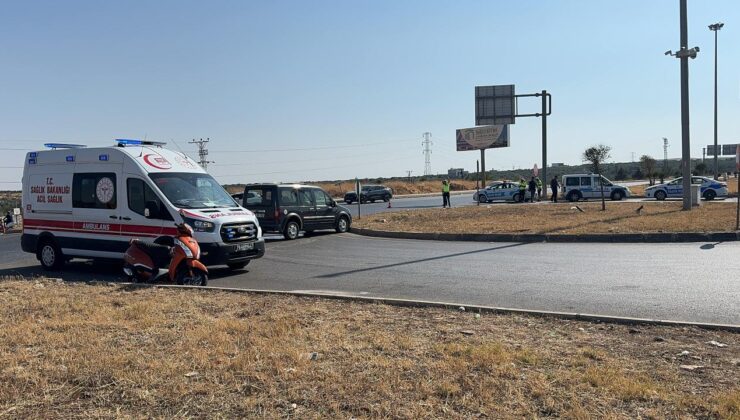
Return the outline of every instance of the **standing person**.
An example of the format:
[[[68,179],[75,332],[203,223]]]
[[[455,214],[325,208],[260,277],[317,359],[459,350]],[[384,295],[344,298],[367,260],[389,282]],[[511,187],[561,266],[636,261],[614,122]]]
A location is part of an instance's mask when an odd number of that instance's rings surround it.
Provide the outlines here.
[[[538,201],[541,201],[542,190],[543,188],[543,184],[542,180],[538,177],[535,177],[535,179],[537,190],[537,197]]]
[[[550,185],[552,193],[551,194],[551,201],[555,203],[557,203],[557,198],[559,186],[559,183],[556,176],[555,175],[551,181]]]
[[[526,200],[526,190],[527,186],[526,182],[523,177],[520,177],[520,180],[518,185],[519,189],[519,201],[521,202],[525,202]]]
[[[534,202],[534,197],[536,192],[536,188],[537,186],[535,181],[535,177],[532,177],[530,181],[529,182],[530,202]]]
[[[442,184],[443,207],[443,208],[447,207],[451,208],[450,199],[450,187],[449,180],[445,179]]]
[[[4,233],[8,233],[7,232],[8,229],[12,228],[13,224],[13,218],[11,212],[12,211],[8,211],[6,215],[3,217],[2,222],[2,229]]]

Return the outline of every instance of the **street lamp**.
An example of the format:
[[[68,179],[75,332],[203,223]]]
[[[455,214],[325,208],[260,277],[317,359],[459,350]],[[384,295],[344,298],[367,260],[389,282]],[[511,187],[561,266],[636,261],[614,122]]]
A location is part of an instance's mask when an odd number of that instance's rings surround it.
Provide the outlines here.
[[[714,179],[717,180],[718,178],[718,125],[717,108],[718,110],[717,92],[717,38],[718,40],[717,33],[725,24],[720,22],[719,23],[715,23],[708,26],[710,30],[714,32],[715,43],[714,46],[715,50],[714,71]]]

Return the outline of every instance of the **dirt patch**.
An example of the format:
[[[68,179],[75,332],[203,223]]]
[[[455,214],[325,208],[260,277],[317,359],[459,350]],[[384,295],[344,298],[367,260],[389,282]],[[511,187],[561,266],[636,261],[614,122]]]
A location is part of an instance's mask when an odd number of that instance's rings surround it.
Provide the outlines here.
[[[382,305],[319,299],[185,290],[162,290],[61,283],[43,280],[31,281],[7,280],[0,283],[0,417],[257,417],[338,418],[396,417],[411,418],[509,418],[559,416],[572,418],[731,417],[740,415],[740,335],[682,327],[623,326],[515,315],[491,315],[439,309],[401,308]]]
[[[516,204],[502,203],[446,209],[430,209],[377,214],[364,217],[354,222],[356,227],[387,231],[446,233],[520,233],[543,234],[629,233],[693,232],[734,231],[736,214],[735,203],[710,203],[688,212],[682,211],[682,202],[662,202],[607,203],[607,211],[601,211],[601,203],[562,203],[554,204],[542,202],[530,204]]]

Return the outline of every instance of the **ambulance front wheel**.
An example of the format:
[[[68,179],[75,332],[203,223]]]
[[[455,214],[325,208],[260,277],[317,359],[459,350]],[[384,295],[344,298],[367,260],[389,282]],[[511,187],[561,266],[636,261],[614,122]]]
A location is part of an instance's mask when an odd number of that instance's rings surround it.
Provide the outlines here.
[[[51,271],[60,269],[63,265],[65,261],[65,258],[60,249],[53,239],[48,238],[42,240],[39,245],[37,253],[37,257],[45,270]]]

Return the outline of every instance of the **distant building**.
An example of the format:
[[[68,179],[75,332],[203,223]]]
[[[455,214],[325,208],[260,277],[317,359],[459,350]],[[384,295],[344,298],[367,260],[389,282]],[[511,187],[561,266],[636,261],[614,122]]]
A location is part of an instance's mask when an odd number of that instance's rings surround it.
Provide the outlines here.
[[[565,166],[564,163],[551,163],[551,165],[550,166],[554,168],[555,167],[561,167]]]
[[[466,171],[462,168],[450,168],[448,171],[448,177],[451,178],[456,178],[460,179],[464,178],[468,175],[468,171]]]

